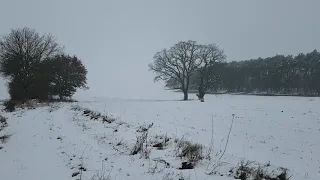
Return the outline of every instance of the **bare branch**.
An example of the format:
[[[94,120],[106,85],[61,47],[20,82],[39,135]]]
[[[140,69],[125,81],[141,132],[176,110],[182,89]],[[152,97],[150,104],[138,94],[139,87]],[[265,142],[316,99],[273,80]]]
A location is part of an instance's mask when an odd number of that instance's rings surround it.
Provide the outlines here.
[[[198,93],[204,95],[206,90],[216,82],[219,82],[221,79],[221,71],[215,67],[220,63],[223,62],[226,58],[226,57],[223,50],[219,49],[218,45],[212,44],[208,44],[210,45],[201,45],[200,49],[199,58],[201,62],[201,64],[199,70],[200,79],[199,90],[200,92]]]
[[[36,65],[45,59],[61,53],[61,48],[55,41],[52,35],[43,35],[41,36],[34,30],[26,27],[21,29],[12,29],[9,35],[5,36],[0,39],[0,70],[3,75],[7,77],[11,77],[20,74],[25,77],[34,76],[31,74],[34,74]]]
[[[187,94],[189,86],[190,77],[197,69],[201,65],[201,61],[198,54],[200,51],[200,46],[194,41],[188,40],[190,41],[183,41],[179,42],[173,46],[168,50],[165,49],[155,54],[153,63],[149,65],[150,70],[156,74],[155,80],[166,80],[173,79],[180,84],[180,88],[185,94],[185,100],[187,100]]]

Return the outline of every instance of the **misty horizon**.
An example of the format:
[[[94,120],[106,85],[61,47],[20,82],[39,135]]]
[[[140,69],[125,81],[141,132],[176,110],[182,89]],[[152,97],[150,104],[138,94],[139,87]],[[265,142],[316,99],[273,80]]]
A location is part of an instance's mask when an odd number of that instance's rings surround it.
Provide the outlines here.
[[[27,27],[32,28],[41,33],[50,33],[57,38],[57,42],[65,47],[65,53],[77,55],[83,62],[88,70],[88,85],[90,89],[86,91],[79,90],[74,96],[77,97],[157,98],[159,94],[164,93],[164,82],[153,83],[154,75],[148,69],[148,64],[153,61],[153,55],[164,48],[169,48],[179,41],[194,40],[202,44],[216,43],[225,52],[227,61],[239,61],[274,56],[278,54],[285,55],[294,55],[310,52],[320,47],[320,42],[316,34],[320,29],[320,24],[315,20],[320,14],[317,10],[320,4],[318,1],[264,1],[259,2],[250,0],[229,2],[223,1],[172,1],[151,2],[146,0],[121,2],[117,1],[52,1],[34,0],[29,2],[16,0],[2,2],[0,8],[0,18],[2,23],[0,29],[0,36],[7,35],[12,28],[20,28]],[[1,80],[2,87],[0,90],[1,98],[8,98],[7,88],[4,80]],[[8,17],[14,11],[14,16]],[[30,9],[37,9],[37,11],[30,11]]]

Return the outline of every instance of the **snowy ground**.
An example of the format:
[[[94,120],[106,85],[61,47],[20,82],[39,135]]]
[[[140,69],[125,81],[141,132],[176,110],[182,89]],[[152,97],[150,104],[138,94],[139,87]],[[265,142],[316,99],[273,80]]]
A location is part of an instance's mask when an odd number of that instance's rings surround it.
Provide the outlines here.
[[[320,112],[320,98],[292,97],[263,97],[257,96],[207,95],[203,104],[196,100],[190,101],[178,101],[182,94],[172,93],[172,95],[156,99],[104,99],[100,98],[72,103],[59,103],[46,107],[41,107],[31,110],[19,110],[13,113],[2,112],[8,119],[9,126],[0,133],[10,133],[11,137],[7,143],[1,144],[0,155],[0,180],[18,180],[22,179],[31,180],[64,180],[79,179],[88,180],[94,176],[98,177],[109,176],[110,180],[117,179],[134,180],[138,179],[147,180],[153,179],[157,180],[168,179],[177,180],[182,179],[191,179],[204,180],[208,179],[229,180],[234,178],[228,176],[230,168],[236,166],[242,160],[254,161],[262,165],[270,164],[273,169],[280,167],[289,169],[290,180],[299,180],[306,179],[315,180],[320,179]],[[213,150],[212,154],[224,149],[232,120],[234,120],[230,137],[226,151],[215,171],[217,175],[208,175],[213,169],[217,162],[213,157],[210,161],[204,157],[193,170],[179,170],[184,159],[176,157],[176,145],[175,140],[182,139],[204,145],[203,154],[205,155],[212,144]],[[149,130],[147,142],[151,145],[162,141],[161,136],[171,138],[162,151],[150,146],[146,147],[151,151],[149,159],[144,158],[140,153],[136,155],[130,155],[137,138],[142,133],[136,132],[144,126],[154,123]],[[73,110],[76,106],[93,110],[116,117],[116,121],[109,124],[91,120],[83,114],[83,110]]]

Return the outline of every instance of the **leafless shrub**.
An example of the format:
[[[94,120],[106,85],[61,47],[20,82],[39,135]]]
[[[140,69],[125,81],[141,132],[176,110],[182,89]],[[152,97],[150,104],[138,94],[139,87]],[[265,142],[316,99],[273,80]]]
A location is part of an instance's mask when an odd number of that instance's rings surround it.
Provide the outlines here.
[[[136,143],[130,154],[131,155],[135,155],[141,152],[142,156],[143,156],[147,159],[149,158],[150,150],[148,150],[148,142],[147,144],[148,133],[149,129],[153,126],[153,123],[145,127],[147,128],[142,128],[140,127],[137,131],[137,132],[141,132],[141,135],[138,135],[137,138]]]
[[[150,139],[149,142],[152,146],[152,147],[156,147],[158,150],[162,150],[167,146],[169,141],[170,141],[170,139],[167,135],[167,134],[163,135],[157,135],[153,137],[155,138]]]
[[[116,118],[109,116],[106,115],[102,116],[102,122],[112,123],[112,122],[116,121]]]
[[[251,175],[252,177],[253,171],[254,173],[254,169],[251,165],[255,162],[252,161],[249,161],[241,160],[237,167],[230,170],[231,173],[235,173],[234,178],[237,178],[243,180],[247,180]]]
[[[4,129],[4,128],[8,126],[7,119],[7,118],[1,115],[0,116],[0,131]]]
[[[7,118],[1,115],[0,116],[0,131],[1,131],[6,127],[8,126],[7,119]],[[5,143],[10,139],[11,135],[7,134],[3,134],[5,135],[0,135],[0,141],[1,143]]]
[[[0,136],[0,141],[1,143],[5,143],[10,139],[11,135],[7,134]]]
[[[83,151],[80,157],[79,156],[79,160],[82,162],[78,165],[78,169],[79,171],[73,173],[72,176],[73,177],[78,176],[80,177],[76,180],[82,180],[83,171],[84,172],[88,171],[87,170],[84,166],[83,157],[86,150],[88,146],[87,144]],[[72,156],[75,157],[75,155]]]
[[[279,179],[280,180],[289,180],[292,176],[293,175],[289,176],[288,173],[288,169],[284,168],[283,169],[282,167],[278,169],[282,172],[277,176]]]
[[[157,159],[152,159],[152,161],[149,161],[149,168],[148,173],[154,174],[156,173],[160,173],[164,171],[164,169],[169,168],[170,168],[170,164],[163,159],[161,158],[155,158]]]
[[[77,172],[72,173],[72,177],[74,177],[80,175],[80,172],[77,171]],[[79,179],[81,180],[81,176]]]
[[[189,163],[196,163],[201,160],[203,159],[203,147],[202,145],[181,139],[177,142],[175,152],[177,157],[184,158]]]
[[[132,151],[130,147],[128,147],[127,142],[122,139],[118,140],[116,138],[116,141],[110,144],[114,150],[115,150],[121,154],[125,154],[128,155],[132,153],[131,151]]]
[[[140,126],[137,130],[137,132],[147,132],[153,125],[153,123],[150,123],[152,124]]]
[[[144,141],[145,143],[145,139],[147,138],[144,133],[142,136],[137,136],[136,139],[137,137],[136,144],[135,143],[134,147],[131,153],[129,154],[134,155],[135,155],[139,153],[141,150],[142,152]]]
[[[123,139],[122,139],[116,143],[116,146],[119,146],[123,144]]]
[[[210,175],[214,174],[215,175],[220,174],[219,172],[220,168],[229,163],[218,160],[217,162],[213,162],[212,165],[211,167],[210,165],[210,172],[206,174]]]
[[[249,161],[241,160],[237,167],[232,168],[230,171],[230,175],[234,177],[235,179],[246,180],[252,179],[253,180],[287,180],[291,179],[288,176],[287,169],[283,168],[278,168],[278,171],[273,171],[271,172],[266,168],[270,166],[262,166],[259,164],[252,161]]]
[[[253,180],[263,180],[266,175],[265,174],[264,170],[260,167],[258,167],[255,173]]]

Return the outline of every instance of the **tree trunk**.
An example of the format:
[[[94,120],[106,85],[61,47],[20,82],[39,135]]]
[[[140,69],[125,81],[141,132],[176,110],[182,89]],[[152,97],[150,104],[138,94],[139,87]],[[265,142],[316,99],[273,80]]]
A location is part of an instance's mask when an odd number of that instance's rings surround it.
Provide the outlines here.
[[[61,102],[63,100],[63,96],[60,92],[59,97]]]
[[[199,99],[203,99],[205,94],[204,90],[202,89],[204,88],[199,87],[197,96],[198,96]]]
[[[205,94],[204,85],[204,81],[203,83],[204,80],[202,76],[200,83],[200,84],[198,88],[198,94],[197,95],[199,99],[203,99]]]
[[[182,100],[188,100],[188,91],[186,90],[182,91],[184,92],[184,99]]]

